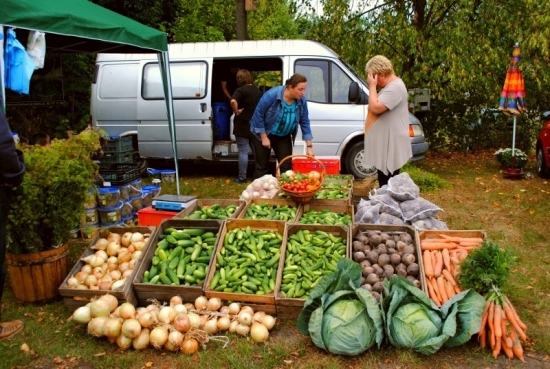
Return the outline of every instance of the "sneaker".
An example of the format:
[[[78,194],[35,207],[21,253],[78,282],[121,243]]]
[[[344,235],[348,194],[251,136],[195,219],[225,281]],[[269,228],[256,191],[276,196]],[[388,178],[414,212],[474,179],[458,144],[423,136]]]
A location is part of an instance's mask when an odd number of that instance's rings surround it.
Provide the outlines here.
[[[22,330],[24,325],[23,322],[19,320],[17,320],[10,322],[0,323],[0,340],[2,340],[13,337],[14,335],[18,333]]]
[[[234,182],[238,183],[242,183],[246,182],[246,178],[236,178],[235,177]]]

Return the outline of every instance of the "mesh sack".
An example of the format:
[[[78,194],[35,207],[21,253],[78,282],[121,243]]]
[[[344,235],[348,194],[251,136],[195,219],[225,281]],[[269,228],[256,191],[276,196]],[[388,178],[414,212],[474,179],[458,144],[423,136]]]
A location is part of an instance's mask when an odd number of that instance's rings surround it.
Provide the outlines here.
[[[383,195],[387,193],[388,187],[389,186],[385,185],[377,189],[375,188],[370,191],[369,196],[369,197],[372,196],[379,195]]]
[[[415,221],[433,217],[441,210],[438,206],[420,197],[419,198],[411,200],[404,201],[399,204],[402,212],[403,219],[412,223],[417,222]]]
[[[408,173],[405,172],[400,174],[389,179],[388,183],[387,192],[395,199],[399,201],[404,201],[411,200],[415,199],[419,197],[420,190],[419,188],[410,177]]]
[[[367,211],[371,206],[370,201],[361,198],[359,202],[356,207],[354,219],[354,221],[359,222],[359,221],[362,217],[365,211]]]
[[[378,224],[379,219],[380,215],[380,210],[381,204],[377,204],[372,206],[367,207],[363,207],[363,212],[362,212],[360,217],[355,216],[355,222],[359,223]]]
[[[423,230],[448,230],[448,227],[445,222],[442,221],[432,217],[424,219],[411,223],[416,229]]]
[[[381,204],[380,213],[388,213],[392,215],[397,217],[402,218],[403,216],[400,205],[388,192],[382,195],[378,195],[370,196],[370,200],[371,204]]]
[[[382,225],[392,225],[401,226],[405,225],[405,222],[399,217],[397,217],[388,213],[381,212],[379,216],[378,222],[375,224]]]

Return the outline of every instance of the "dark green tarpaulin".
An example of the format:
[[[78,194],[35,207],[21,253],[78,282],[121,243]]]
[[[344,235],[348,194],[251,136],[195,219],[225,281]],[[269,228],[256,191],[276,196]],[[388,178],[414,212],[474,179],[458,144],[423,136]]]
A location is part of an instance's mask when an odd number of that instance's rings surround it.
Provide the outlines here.
[[[93,52],[122,53],[152,51],[167,51],[167,38],[166,33],[146,26],[140,23],[85,0],[0,0],[0,24],[10,27],[42,31],[48,33],[47,42],[48,50],[58,52]]]

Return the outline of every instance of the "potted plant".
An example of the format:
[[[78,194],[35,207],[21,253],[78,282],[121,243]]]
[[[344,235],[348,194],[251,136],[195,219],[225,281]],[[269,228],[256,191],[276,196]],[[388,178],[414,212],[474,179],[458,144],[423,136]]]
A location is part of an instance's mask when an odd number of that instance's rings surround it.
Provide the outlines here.
[[[516,169],[520,169],[524,168],[527,162],[527,156],[522,150],[515,148],[516,149],[506,148],[497,150],[494,154],[496,159],[501,165],[505,169],[511,168]]]
[[[98,168],[90,156],[100,148],[99,134],[92,130],[85,130],[79,134],[63,140],[53,140],[50,147],[21,145],[25,158],[26,172],[22,183],[13,189],[14,200],[11,206],[7,224],[8,236],[8,250],[6,259],[15,297],[20,301],[31,302],[49,299],[57,295],[57,289],[68,272],[68,247],[66,242],[84,212],[84,204],[89,190],[94,183]],[[57,265],[46,267],[42,260],[54,261]],[[38,283],[35,289],[29,284]],[[53,288],[51,292],[44,291],[49,287]]]

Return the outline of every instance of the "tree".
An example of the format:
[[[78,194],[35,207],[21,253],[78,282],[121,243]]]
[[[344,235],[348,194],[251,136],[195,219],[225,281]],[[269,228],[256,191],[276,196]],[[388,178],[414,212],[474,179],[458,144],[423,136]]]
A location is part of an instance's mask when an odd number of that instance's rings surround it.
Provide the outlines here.
[[[247,21],[247,13],[245,7],[245,0],[236,0],[236,40],[248,40]]]

